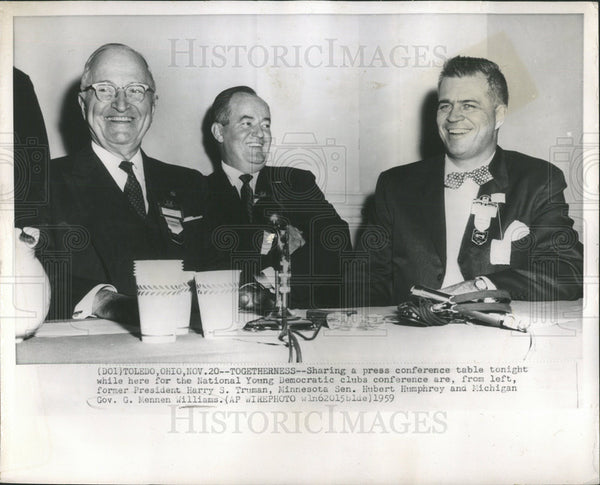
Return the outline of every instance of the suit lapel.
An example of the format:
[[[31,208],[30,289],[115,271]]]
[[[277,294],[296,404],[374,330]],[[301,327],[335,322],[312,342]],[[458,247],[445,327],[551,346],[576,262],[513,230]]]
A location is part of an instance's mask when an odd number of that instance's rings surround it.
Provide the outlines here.
[[[172,202],[176,206],[181,205],[176,189],[171,186],[171,180],[165,178],[165,175],[159,168],[156,161],[148,157],[142,152],[144,167],[144,173],[148,202],[148,220],[155,221],[162,219],[160,209],[160,205],[166,205],[167,201]],[[183,207],[178,207],[183,216]],[[166,224],[160,223],[161,227],[164,225],[166,229]]]
[[[226,174],[218,167],[212,175],[211,173],[210,187],[213,209],[216,213],[220,214],[219,219],[228,223],[239,224],[243,224],[241,199],[235,187],[232,186]],[[271,213],[276,210],[283,212],[281,203],[278,202],[278,193],[282,191],[279,186],[283,183],[280,179],[279,172],[272,167],[264,166],[258,174],[257,181],[254,192],[255,202],[255,222],[258,223],[263,220]]]
[[[490,164],[489,168],[492,175],[493,179],[480,187],[479,195],[503,192],[508,188],[508,176],[503,150],[499,147],[497,147],[496,153]]]
[[[443,179],[444,171],[444,157],[436,158],[431,165],[431,169],[423,178],[425,182],[420,191],[420,195],[422,198],[421,208],[423,221],[429,228],[432,242],[443,264],[446,262],[446,231],[444,201],[444,183]]]
[[[256,202],[255,207],[260,206],[267,209],[268,214],[262,214],[262,218],[265,220],[270,213],[277,212],[281,215],[287,217],[287,212],[284,207],[286,193],[293,194],[293,188],[290,180],[281,172],[287,169],[284,167],[273,167],[265,166],[259,173],[255,194]]]
[[[229,181],[224,171],[219,166],[211,176],[210,184],[211,202],[214,214],[222,222],[228,224],[242,224],[242,209],[240,196],[237,190]]]
[[[174,241],[177,245],[182,243],[176,236],[172,236],[166,221],[160,211],[161,204],[164,206],[167,199],[174,201],[177,200],[175,191],[169,191],[168,186],[169,181],[164,179],[164,174],[161,174],[155,161],[146,156],[142,150],[144,169],[144,174],[148,203],[148,214],[145,221],[147,225],[155,225],[158,229],[160,236],[160,245],[161,251],[164,251],[170,241]],[[178,207],[183,218],[183,207]],[[159,240],[154,242],[159,245]]]
[[[241,201],[239,194],[236,188],[230,183],[228,178],[224,171],[219,168],[215,172],[216,189],[220,193],[224,194],[228,198],[238,200],[236,201]]]
[[[129,207],[128,201],[108,171],[93,151],[90,146],[75,155],[74,165],[70,173],[65,175],[67,188],[72,192],[70,198],[73,205],[70,209],[74,215],[72,220],[76,221],[88,230],[90,235],[90,243],[109,274],[118,274],[117,266],[121,263],[112,256],[116,254],[128,254],[129,241],[123,241],[114,237],[115,221],[128,221],[135,225],[133,217],[137,217]]]
[[[472,242],[473,230],[475,229],[474,222],[474,214],[470,215],[468,221],[461,243],[461,248],[459,254],[459,261],[470,262],[478,261],[480,265],[484,263],[481,254],[481,250],[485,251],[484,259],[489,262],[489,248],[492,239],[497,239],[501,238],[502,232],[500,225],[503,219],[504,203],[500,203],[495,217],[491,219],[486,242],[479,246]],[[477,197],[480,198],[485,195],[490,196],[500,193],[505,195],[508,184],[508,177],[502,149],[497,147],[496,153],[490,163],[489,168],[492,175],[493,179],[480,186]]]
[[[67,185],[76,192],[74,200],[80,201],[80,206],[87,212],[93,213],[95,211],[101,210],[103,214],[107,214],[111,217],[115,217],[122,211],[127,209],[126,200],[123,193],[103,164],[90,147],[76,155],[76,160]],[[90,217],[92,224],[94,218]]]
[[[273,176],[273,172],[271,167],[263,167],[263,169],[259,172],[255,190],[255,197],[262,198],[272,198],[273,194],[272,182]]]

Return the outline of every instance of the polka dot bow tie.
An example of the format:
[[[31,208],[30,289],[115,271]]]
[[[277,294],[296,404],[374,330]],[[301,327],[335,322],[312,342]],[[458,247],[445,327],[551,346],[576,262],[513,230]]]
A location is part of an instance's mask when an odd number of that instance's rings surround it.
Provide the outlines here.
[[[447,175],[445,181],[445,186],[452,189],[458,189],[463,183],[466,178],[470,178],[480,186],[493,179],[488,167],[487,165],[468,172],[452,172]]]

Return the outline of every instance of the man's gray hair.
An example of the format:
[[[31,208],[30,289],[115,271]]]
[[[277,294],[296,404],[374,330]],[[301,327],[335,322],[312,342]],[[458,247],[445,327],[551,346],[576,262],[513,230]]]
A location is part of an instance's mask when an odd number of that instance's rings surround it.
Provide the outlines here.
[[[137,51],[124,44],[116,43],[109,43],[101,46],[92,53],[85,64],[83,73],[81,77],[80,86],[80,90],[82,91],[90,85],[89,78],[91,70],[98,57],[104,52],[111,49],[119,49],[126,50],[134,54],[141,60],[147,71],[151,81],[150,87],[154,90],[155,88],[155,82],[149,66],[144,56]]]

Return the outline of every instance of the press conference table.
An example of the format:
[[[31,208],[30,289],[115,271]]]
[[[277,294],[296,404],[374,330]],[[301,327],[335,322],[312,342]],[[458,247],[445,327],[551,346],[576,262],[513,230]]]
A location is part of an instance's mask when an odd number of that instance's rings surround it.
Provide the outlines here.
[[[380,323],[364,328],[333,330],[323,328],[315,340],[307,341],[299,340],[304,362],[389,362],[546,361],[582,359],[582,313],[583,299],[572,302],[512,302],[513,313],[519,318],[531,322],[527,333],[478,325],[456,324],[434,327],[420,327],[394,324],[395,307],[359,309],[359,315],[381,315]],[[179,335],[174,343],[148,344],[141,341],[137,330],[108,320],[89,319],[45,322],[34,336],[16,345],[17,364],[103,363],[261,362],[266,363],[288,362],[288,349],[278,340],[276,331],[251,332],[240,331],[212,339],[206,339],[193,329],[186,335]],[[301,316],[305,313],[298,309],[297,314]]]

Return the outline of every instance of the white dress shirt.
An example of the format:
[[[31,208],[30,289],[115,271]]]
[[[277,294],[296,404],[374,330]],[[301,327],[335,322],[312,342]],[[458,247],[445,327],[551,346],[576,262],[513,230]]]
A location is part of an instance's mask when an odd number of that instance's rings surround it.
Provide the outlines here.
[[[446,229],[446,268],[444,280],[442,284],[442,288],[464,281],[464,277],[461,272],[458,262],[458,258],[462,241],[471,212],[472,201],[477,198],[478,192],[480,186],[470,178],[465,178],[464,182],[459,188],[455,189],[444,187],[444,198]],[[446,156],[445,161],[444,180],[449,173],[454,172],[467,172],[486,165],[490,163],[495,153],[490,158],[476,167],[472,167],[466,170],[459,167]]]
[[[241,198],[241,190],[243,183],[239,177],[245,173],[229,165],[222,161],[221,165],[224,172],[232,186],[234,186]],[[260,171],[250,174],[253,176],[249,183],[250,186],[254,194],[256,192],[255,190],[258,176]]]
[[[92,141],[92,148],[121,190],[124,191],[125,186],[128,176],[127,172],[119,167],[120,163],[125,159],[108,151]],[[147,192],[145,182],[145,177],[143,163],[143,159],[140,148],[129,161],[133,163],[133,172],[142,189],[143,196],[146,212],[148,212],[149,206],[147,198]]]

